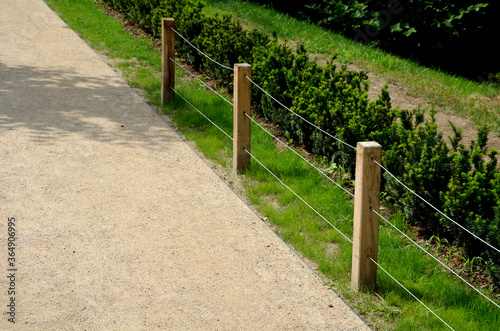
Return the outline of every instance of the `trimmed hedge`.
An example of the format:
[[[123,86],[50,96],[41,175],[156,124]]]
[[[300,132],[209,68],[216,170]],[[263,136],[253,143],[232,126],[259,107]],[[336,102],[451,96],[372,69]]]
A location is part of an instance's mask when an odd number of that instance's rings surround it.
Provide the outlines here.
[[[230,66],[238,62],[252,63],[253,69],[253,80],[281,102],[308,121],[312,122],[334,136],[353,146],[359,141],[375,140],[383,146],[383,164],[399,179],[440,210],[496,247],[500,247],[500,175],[497,169],[496,149],[488,151],[486,147],[488,127],[483,125],[479,129],[477,141],[473,141],[468,148],[461,144],[461,130],[454,127],[456,133],[449,139],[453,148],[449,148],[436,123],[433,110],[428,111],[431,119],[424,121],[425,110],[418,108],[411,110],[393,108],[386,87],[375,101],[370,101],[367,93],[369,82],[366,73],[337,68],[331,60],[326,67],[321,67],[309,59],[308,53],[301,44],[295,51],[288,46],[255,30],[245,31],[238,21],[229,16],[206,16],[202,14],[203,3],[196,0],[102,0],[101,2],[119,10],[154,36],[159,36],[161,17],[175,17],[178,31],[200,49],[222,64]],[[408,222],[455,241],[457,245],[464,247],[463,255],[483,257],[485,267],[494,283],[500,285],[500,254],[479,242],[405,189],[388,174],[383,175],[382,192],[385,202],[404,214]],[[343,166],[354,174],[355,154],[351,148],[334,140],[308,124],[297,116],[283,109],[258,89],[254,88],[252,98],[254,108],[269,121],[278,125],[285,131],[285,136],[319,156]],[[208,75],[218,79],[220,84],[231,87],[232,72],[213,63],[177,37],[176,47],[180,55]]]

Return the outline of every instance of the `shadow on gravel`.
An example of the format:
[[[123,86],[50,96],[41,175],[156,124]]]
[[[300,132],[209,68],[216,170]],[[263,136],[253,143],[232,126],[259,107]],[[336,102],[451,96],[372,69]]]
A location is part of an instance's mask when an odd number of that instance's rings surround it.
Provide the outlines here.
[[[165,124],[148,107],[137,95],[116,76],[111,75],[101,79],[86,76],[63,69],[44,69],[28,66],[8,67],[0,62],[0,132],[23,128],[34,142],[48,144],[55,140],[71,135],[79,135],[84,139],[127,145],[136,144],[155,146],[159,128],[165,128]],[[178,140],[177,136],[165,135],[161,139]]]

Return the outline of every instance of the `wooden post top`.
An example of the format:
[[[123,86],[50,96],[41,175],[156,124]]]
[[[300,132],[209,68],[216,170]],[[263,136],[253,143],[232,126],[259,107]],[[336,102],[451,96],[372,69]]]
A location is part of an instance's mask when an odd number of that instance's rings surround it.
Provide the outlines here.
[[[378,143],[374,141],[371,141],[367,142],[358,142],[357,145],[358,149],[359,147],[367,149],[376,148],[382,148],[382,146]]]

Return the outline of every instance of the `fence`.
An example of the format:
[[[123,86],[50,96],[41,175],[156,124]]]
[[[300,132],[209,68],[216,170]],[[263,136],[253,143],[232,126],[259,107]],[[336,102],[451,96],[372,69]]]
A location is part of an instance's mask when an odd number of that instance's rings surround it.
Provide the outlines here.
[[[378,236],[379,218],[391,226],[458,278],[497,307],[500,308],[498,304],[484,294],[432,254],[419,245],[380,214],[379,207],[380,183],[382,169],[386,172],[413,194],[447,218],[484,243],[499,252],[500,250],[468,230],[437,209],[401,182],[381,164],[382,146],[375,142],[358,142],[356,147],[350,145],[329,134],[292,111],[263,89],[252,80],[251,66],[247,64],[234,64],[233,68],[221,64],[211,58],[193,45],[175,30],[175,20],[166,17],[162,21],[162,80],[161,95],[162,103],[168,103],[177,94],[196,109],[193,105],[175,90],[175,65],[195,76],[174,60],[176,34],[203,55],[215,63],[229,70],[234,70],[234,95],[232,104],[200,79],[203,84],[220,96],[233,107],[233,133],[232,137],[219,128],[223,132],[233,141],[233,171],[243,173],[253,159],[273,176],[353,245],[351,283],[353,288],[360,291],[373,289],[376,283],[377,267],[384,272],[445,325],[452,330],[449,325],[377,263],[378,251]],[[354,211],[353,236],[352,240],[343,233],[292,190],[251,153],[251,126],[252,122],[266,131],[275,139],[294,152],[306,162],[347,193],[354,197]],[[251,117],[251,89],[254,85],[283,107],[309,124],[314,126],[319,130],[356,151],[355,195],[348,191],[295,151],[275,137]],[[207,118],[212,124],[217,125]]]
[[[379,212],[379,195],[381,171],[372,160],[381,162],[382,148],[377,142],[359,142],[357,150],[356,184],[354,201],[355,205],[354,222],[352,274],[352,286],[356,289],[371,289],[375,286],[377,265],[370,260],[377,261],[378,233],[378,216],[371,211]],[[251,149],[251,89],[253,81],[251,79],[251,66],[247,64],[234,64],[234,91],[233,114],[233,170],[240,173],[247,168],[252,158]],[[170,18],[164,18],[162,22],[162,104],[172,100],[175,90],[175,64],[174,60],[175,48],[175,21]]]

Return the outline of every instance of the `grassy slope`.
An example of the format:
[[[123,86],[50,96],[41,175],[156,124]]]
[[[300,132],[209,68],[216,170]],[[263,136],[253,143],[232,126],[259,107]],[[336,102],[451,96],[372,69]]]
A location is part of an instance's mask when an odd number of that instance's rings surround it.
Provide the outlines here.
[[[273,225],[279,234],[305,256],[313,261],[340,294],[375,327],[385,329],[418,330],[430,329],[438,330],[443,329],[443,324],[417,303],[386,275],[379,271],[377,295],[354,293],[349,287],[351,248],[350,244],[254,162],[243,180],[246,184],[248,199]],[[500,326],[498,310],[473,294],[459,282],[445,273],[422,253],[403,240],[393,231],[382,224],[379,241],[380,247],[379,262],[392,274],[457,330],[499,330]],[[153,106],[159,107],[159,75],[160,61],[158,52],[152,48],[150,41],[134,39],[123,30],[123,26],[97,9],[92,0],[46,0],[48,4],[95,49],[107,55],[132,86],[143,90]],[[289,151],[279,151],[270,137],[254,125],[252,142],[254,153],[257,157],[347,236],[352,237],[352,202],[342,191],[324,180]],[[183,102],[179,97],[174,102],[164,109],[174,121],[188,139],[192,139],[205,154],[223,166],[231,166],[231,141]],[[188,99],[227,132],[231,132],[232,123],[230,106],[178,72],[177,89]],[[393,221],[404,229],[404,221],[397,216]]]
[[[492,124],[494,130],[500,135],[500,85],[480,84],[464,78],[446,74],[437,70],[422,67],[413,61],[408,60],[388,54],[375,48],[367,47],[309,23],[300,21],[270,9],[263,10],[259,5],[251,3],[232,0],[207,0],[208,5],[206,9],[207,13],[224,12],[234,13],[248,26],[257,28],[271,34],[275,32],[281,38],[292,41],[303,41],[308,50],[324,58],[334,53],[338,54],[338,59],[344,63],[352,63],[385,79],[403,86],[409,95],[421,97],[441,108],[454,113],[459,116],[469,118],[478,124],[484,122]]]

